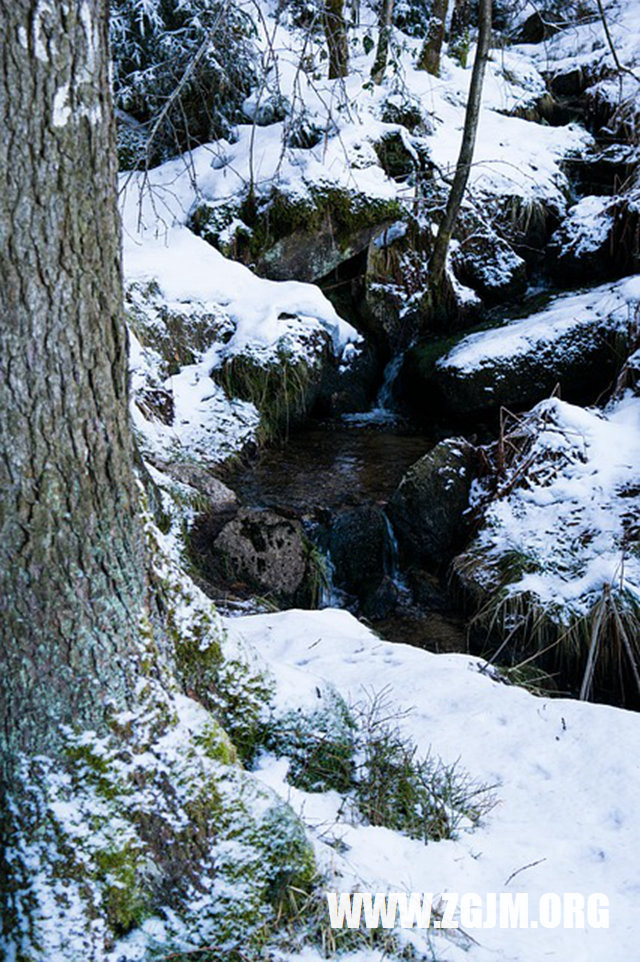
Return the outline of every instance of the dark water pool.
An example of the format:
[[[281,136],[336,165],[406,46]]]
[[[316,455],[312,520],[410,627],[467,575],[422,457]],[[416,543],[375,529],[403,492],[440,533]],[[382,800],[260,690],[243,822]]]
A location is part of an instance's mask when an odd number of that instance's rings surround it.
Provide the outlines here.
[[[278,508],[288,508],[304,515],[323,508],[333,510],[348,505],[387,501],[409,466],[427,452],[436,442],[417,430],[388,423],[341,422],[315,422],[291,434],[286,443],[270,448],[251,466],[239,468],[230,482],[245,503]]]

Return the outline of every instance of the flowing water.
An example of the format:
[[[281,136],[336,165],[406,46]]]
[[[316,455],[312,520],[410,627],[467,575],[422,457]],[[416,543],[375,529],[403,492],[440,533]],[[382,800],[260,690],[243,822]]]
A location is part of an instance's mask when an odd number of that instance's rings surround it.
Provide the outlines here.
[[[381,389],[371,411],[327,421],[312,421],[292,433],[283,444],[266,449],[253,464],[239,468],[231,482],[243,502],[255,506],[267,507],[303,518],[311,534],[319,526],[330,524],[331,518],[342,509],[372,503],[384,507],[408,468],[428,451],[439,439],[399,417],[392,407],[393,383],[401,368],[401,355],[388,365]],[[467,651],[466,635],[462,617],[448,610],[425,610],[413,602],[412,594],[400,571],[397,542],[389,524],[393,549],[393,577],[398,593],[398,604],[392,615],[371,623],[385,638],[437,651]],[[327,587],[322,606],[345,606],[349,601],[331,582]]]

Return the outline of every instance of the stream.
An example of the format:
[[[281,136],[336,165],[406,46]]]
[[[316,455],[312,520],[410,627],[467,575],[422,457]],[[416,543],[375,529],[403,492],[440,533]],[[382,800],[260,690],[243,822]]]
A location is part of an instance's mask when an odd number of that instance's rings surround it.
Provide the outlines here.
[[[411,568],[405,570],[388,519],[378,523],[387,525],[391,548],[385,572],[394,599],[382,616],[365,618],[357,600],[334,584],[330,545],[332,525],[350,511],[371,507],[381,514],[408,468],[443,438],[474,432],[470,440],[481,443],[495,437],[496,424],[438,424],[436,411],[432,420],[417,423],[394,410],[394,387],[401,370],[404,353],[399,353],[387,365],[378,394],[367,412],[322,420],[312,420],[292,431],[285,441],[266,448],[254,462],[238,464],[229,480],[243,505],[271,509],[289,518],[299,519],[326,562],[327,580],[320,605],[346,607],[386,638],[437,652],[465,652],[469,650],[466,617],[448,593],[444,571],[437,574]],[[536,313],[556,294],[598,283],[598,278],[567,276],[560,285],[549,269],[549,237],[529,271],[529,287],[523,295],[486,311],[477,330]],[[614,157],[611,163],[576,164],[568,171],[576,199],[589,193],[614,194],[625,168]],[[338,310],[351,314],[334,290],[327,292]],[[352,321],[358,327],[356,304]]]
[[[272,509],[301,519],[311,537],[326,557],[326,542],[322,535],[340,511],[364,505],[384,507],[409,467],[425,454],[441,438],[395,413],[392,407],[392,385],[399,372],[402,358],[397,357],[388,364],[380,391],[370,411],[328,420],[313,420],[290,434],[286,441],[265,450],[257,460],[238,469],[230,482],[244,504]],[[402,642],[437,652],[448,651],[467,651],[467,639],[463,615],[452,610],[437,578],[423,573],[427,583],[421,586],[422,599],[428,595],[428,603],[417,604],[399,568],[397,546],[389,525],[394,548],[390,574],[397,591],[397,602],[393,611],[382,618],[363,618],[357,604],[332,584],[330,557],[328,565],[329,579],[321,607],[336,606],[349,608],[388,640]]]

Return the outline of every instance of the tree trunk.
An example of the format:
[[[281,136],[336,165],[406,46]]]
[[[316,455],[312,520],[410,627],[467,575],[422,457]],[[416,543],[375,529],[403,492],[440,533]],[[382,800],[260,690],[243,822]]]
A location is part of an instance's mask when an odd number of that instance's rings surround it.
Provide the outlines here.
[[[382,0],[382,4],[380,13],[378,43],[375,57],[371,73],[371,78],[376,85],[382,84],[387,65],[392,26],[394,0]]]
[[[348,44],[343,11],[343,0],[325,0],[324,13],[324,22],[329,58],[329,80],[344,77],[348,74]]]
[[[471,0],[454,0],[454,3],[451,20],[451,35],[454,37],[459,37],[467,33],[470,27],[471,15]]]
[[[480,0],[479,13],[479,32],[476,52],[471,79],[461,146],[453,182],[443,218],[440,224],[429,266],[429,308],[431,314],[440,310],[440,299],[443,295],[447,254],[468,180],[474,151],[481,104],[483,84],[491,38],[492,8],[492,0]]]
[[[104,730],[107,711],[130,704],[136,670],[132,647],[143,613],[145,586],[142,535],[136,512],[137,496],[127,402],[126,337],[121,307],[119,224],[116,206],[114,130],[108,80],[107,0],[36,4],[29,0],[0,0],[3,29],[0,86],[0,165],[5,177],[0,199],[0,310],[0,638],[4,661],[0,677],[0,753],[6,778],[17,753],[58,754],[62,744],[61,724]]]
[[[448,0],[433,0],[432,13],[427,26],[427,34],[417,64],[418,69],[424,70],[437,77],[440,72],[440,62],[445,33],[448,4]]]

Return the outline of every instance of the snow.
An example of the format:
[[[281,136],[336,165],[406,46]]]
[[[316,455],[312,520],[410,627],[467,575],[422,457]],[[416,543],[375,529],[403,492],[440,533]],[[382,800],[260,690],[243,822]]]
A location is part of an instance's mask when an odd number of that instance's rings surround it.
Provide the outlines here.
[[[456,944],[443,934],[432,936],[439,960],[529,962],[550,959],[598,962],[603,958],[635,958],[637,940],[634,921],[640,880],[635,854],[639,823],[640,764],[628,752],[640,735],[640,718],[623,710],[560,699],[548,700],[503,684],[480,670],[482,661],[462,655],[436,655],[404,645],[382,641],[347,612],[327,609],[319,612],[297,611],[227,620],[228,635],[252,645],[276,678],[278,709],[317,708],[318,692],[330,684],[351,703],[383,688],[399,710],[413,708],[399,723],[424,754],[430,749],[449,763],[457,760],[473,777],[496,786],[499,804],[473,831],[463,832],[458,839],[424,845],[386,829],[354,824],[340,812],[336,794],[307,794],[286,784],[286,762],[266,756],[257,774],[292,804],[315,834],[317,848],[338,874],[336,890],[456,892],[526,891],[534,901],[544,892],[603,892],[611,901],[611,928],[602,930],[538,929],[496,929],[471,932],[475,941]],[[348,848],[341,857],[330,844],[336,837]],[[360,962],[368,958],[365,950],[352,956]],[[517,879],[507,885],[510,875],[520,869]]]
[[[440,368],[465,374],[486,366],[514,364],[520,356],[539,353],[566,334],[588,334],[599,322],[606,321],[609,330],[625,330],[632,321],[635,307],[640,303],[640,274],[613,284],[606,284],[582,293],[566,293],[553,298],[547,307],[520,320],[516,320],[489,330],[477,332],[464,338],[436,364]]]
[[[251,405],[228,398],[208,375],[234,353],[249,352],[267,362],[284,342],[293,355],[310,357],[320,341],[311,332],[329,337],[338,360],[360,337],[313,284],[261,279],[246,266],[229,260],[189,229],[189,215],[198,204],[227,206],[246,194],[250,184],[259,198],[274,187],[293,198],[310,198],[314,190],[338,187],[360,198],[415,204],[417,186],[388,178],[381,166],[373,146],[384,134],[399,133],[410,155],[426,154],[434,166],[439,191],[458,157],[470,71],[445,55],[440,79],[413,68],[421,41],[399,35],[399,70],[390,69],[381,87],[368,82],[374,53],[363,54],[362,39],[375,28],[375,15],[367,7],[361,10],[361,23],[353,32],[349,77],[339,81],[325,80],[321,37],[309,37],[277,17],[268,3],[259,18],[258,39],[266,69],[266,87],[253,92],[245,104],[245,114],[256,117],[270,100],[289,105],[290,113],[283,121],[262,126],[239,124],[234,141],[220,140],[147,171],[121,175],[124,274],[128,285],[156,282],[166,304],[180,305],[186,313],[224,310],[235,326],[230,341],[210,344],[194,364],[165,382],[149,349],[134,354],[133,375],[140,392],[151,383],[173,396],[176,417],[170,426],[137,407],[133,415],[147,453],[159,458],[204,458],[208,463],[221,461],[256,441],[259,416]],[[508,114],[534,106],[546,90],[543,79],[528,50],[495,51],[488,67],[479,132],[466,202],[484,219],[489,211],[515,204],[519,210],[545,206],[560,214],[567,209],[568,182],[562,168],[562,159],[593,142],[580,126],[544,127]],[[381,120],[387,104],[419,106],[424,121],[411,136],[403,126]],[[319,143],[308,149],[286,146],[292,132],[303,123],[321,131]],[[475,295],[456,283],[457,293],[475,303]],[[401,222],[394,225],[390,234],[400,237],[404,228]],[[311,66],[301,69],[303,51]]]
[[[640,735],[638,715],[607,707],[538,697],[500,682],[479,660],[461,655],[438,655],[382,640],[344,611],[325,609],[226,619],[226,654],[241,651],[275,678],[274,711],[313,710],[329,685],[352,703],[384,688],[399,711],[414,709],[398,722],[423,755],[430,750],[495,788],[500,804],[474,829],[463,830],[456,839],[426,845],[384,828],[360,824],[336,792],[308,793],[287,784],[288,760],[263,754],[256,775],[295,808],[310,829],[321,867],[334,876],[336,889],[479,892],[526,891],[535,900],[544,892],[604,892],[611,900],[612,930],[482,930],[471,938],[430,934],[440,960],[479,962],[599,961],[637,956],[635,917],[640,881],[635,855],[639,828],[640,767],[629,749]],[[209,374],[229,356],[244,351],[273,354],[284,337],[303,355],[313,331],[329,335],[336,356],[347,362],[359,337],[314,285],[266,280],[222,255],[188,228],[189,214],[198,202],[225,205],[253,186],[258,196],[275,187],[295,197],[308,197],[313,189],[331,184],[376,199],[414,203],[415,187],[386,177],[372,145],[384,135],[399,129],[409,152],[425,147],[441,184],[457,161],[470,71],[445,56],[440,79],[412,68],[420,42],[404,38],[399,72],[374,89],[368,82],[373,54],[353,53],[349,78],[334,83],[299,67],[301,37],[266,10],[259,30],[273,88],[325,134],[314,148],[282,147],[292,125],[288,120],[263,126],[239,125],[236,140],[207,145],[147,173],[122,177],[125,276],[129,284],[157,282],[162,303],[188,314],[219,313],[228,317],[230,338],[209,344],[193,362],[166,378],[159,354],[132,335],[133,392],[137,403],[154,384],[172,394],[175,412],[171,425],[148,416],[136,402],[133,419],[144,437],[143,450],[161,460],[167,453],[206,462],[219,460],[256,438],[259,418],[254,406],[228,398]],[[553,398],[534,410],[540,456],[536,474],[487,509],[484,543],[497,552],[513,546],[536,553],[540,567],[511,587],[581,612],[606,585],[624,580],[640,596],[640,560],[621,557],[629,513],[640,509],[634,490],[640,458],[640,400],[625,395],[604,412],[584,411]],[[484,215],[508,199],[565,213],[571,202],[562,160],[594,143],[579,126],[545,127],[511,115],[533,108],[546,91],[542,73],[607,60],[600,23],[561,32],[544,47],[494,52],[488,69],[468,203]],[[640,298],[640,276],[577,294],[562,295],[531,317],[464,338],[441,363],[464,373],[487,363],[511,363],[523,352],[539,351],[565,332],[590,328],[600,318],[622,329]],[[581,252],[596,249],[603,236],[607,198],[586,198],[570,209],[569,226]],[[622,58],[636,56],[639,2],[618,8],[614,31]],[[422,106],[424,126],[412,135],[381,119],[385,104],[393,99]],[[312,948],[286,955],[286,962],[317,962],[321,954]],[[365,948],[343,956],[353,962],[369,962],[380,955]],[[365,8],[362,25],[354,31],[354,50],[374,21]],[[254,94],[244,106],[248,117],[259,114],[262,96]],[[384,242],[404,232],[399,221]],[[144,923],[147,936],[158,922]]]
[[[568,211],[567,217],[562,225],[561,232],[566,241],[565,245],[577,259],[589,253],[595,253],[601,250],[609,237],[614,223],[613,202],[611,197],[603,197],[590,195],[583,198]]]
[[[544,606],[556,608],[561,622],[586,614],[606,589],[626,589],[640,601],[640,557],[630,549],[629,538],[633,539],[633,519],[640,517],[640,496],[637,483],[640,460],[640,399],[627,394],[603,411],[579,408],[555,398],[540,403],[523,421],[522,429],[532,433],[534,445],[526,450],[526,460],[533,459],[529,469],[506,497],[492,501],[486,511],[483,529],[476,543],[481,550],[497,556],[514,550],[531,559],[534,569],[509,585],[510,594],[530,593]],[[482,501],[485,484],[476,481],[473,497],[476,504]],[[503,484],[520,469],[522,459],[516,460]]]

